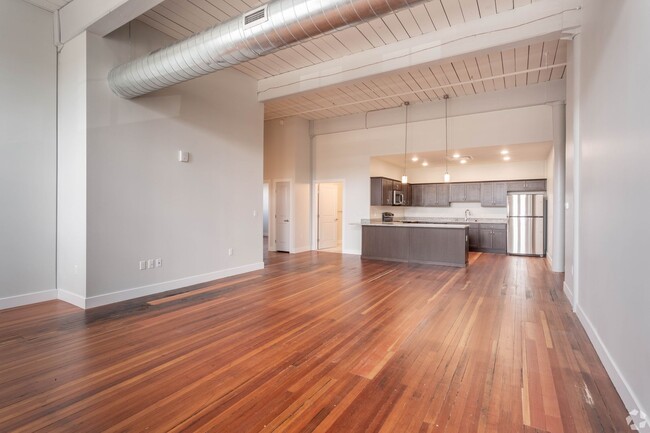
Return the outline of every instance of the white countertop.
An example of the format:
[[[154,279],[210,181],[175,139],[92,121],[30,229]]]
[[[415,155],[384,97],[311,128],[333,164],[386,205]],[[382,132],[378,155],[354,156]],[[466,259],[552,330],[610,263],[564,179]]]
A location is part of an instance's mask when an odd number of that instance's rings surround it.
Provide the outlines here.
[[[467,224],[452,224],[430,223],[404,223],[400,221],[390,222],[364,220],[360,225],[367,226],[373,226],[396,227],[423,228],[436,228],[459,229],[464,229],[470,226]]]

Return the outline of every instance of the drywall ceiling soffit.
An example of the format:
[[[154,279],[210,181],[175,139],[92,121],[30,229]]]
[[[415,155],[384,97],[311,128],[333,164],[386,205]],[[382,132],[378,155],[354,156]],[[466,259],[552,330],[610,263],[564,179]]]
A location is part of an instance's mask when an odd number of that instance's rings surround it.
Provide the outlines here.
[[[507,150],[510,158],[509,163],[537,161],[541,161],[546,160],[552,147],[552,142],[540,142],[538,143],[524,143],[505,146],[495,146],[475,148],[453,149],[449,152],[450,157],[448,163],[450,165],[461,165],[459,162],[461,158],[455,160],[450,156],[456,153],[461,157],[467,156],[472,157],[466,166],[504,163],[503,156],[500,152]],[[413,153],[407,153],[407,169],[444,167],[445,155],[445,150],[436,151]],[[404,154],[379,156],[375,158],[390,164],[401,167],[404,167]],[[426,161],[429,164],[425,167],[421,164]],[[419,159],[416,161],[411,161],[414,156]]]
[[[56,11],[60,9],[64,6],[74,0],[23,0],[26,2],[42,9],[52,12]]]
[[[55,32],[58,39],[57,43],[64,44],[85,31],[90,31],[101,36],[106,35],[129,22],[159,4],[163,0],[45,0],[52,2],[65,2],[65,4],[56,11],[55,24],[59,28]]]

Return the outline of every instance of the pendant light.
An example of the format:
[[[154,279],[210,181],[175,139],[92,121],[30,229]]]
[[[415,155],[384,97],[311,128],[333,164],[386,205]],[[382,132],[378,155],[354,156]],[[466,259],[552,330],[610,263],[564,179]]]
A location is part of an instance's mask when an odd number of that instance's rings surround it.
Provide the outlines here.
[[[448,107],[447,109],[449,96],[450,95],[446,94],[444,95],[445,105],[445,173],[443,178],[445,183],[449,183],[451,179],[448,170]]]
[[[408,126],[408,113],[409,101],[404,101],[405,111],[405,128],[404,151],[404,169],[401,181],[403,185],[408,183],[408,178],[406,173],[407,163],[407,148]]]

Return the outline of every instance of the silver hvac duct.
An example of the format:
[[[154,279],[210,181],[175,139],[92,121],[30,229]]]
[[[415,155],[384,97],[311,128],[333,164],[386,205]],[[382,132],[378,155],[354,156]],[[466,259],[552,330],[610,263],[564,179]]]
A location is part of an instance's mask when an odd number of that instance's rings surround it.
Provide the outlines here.
[[[226,68],[272,52],[297,42],[347,26],[354,25],[399,9],[420,3],[424,0],[275,0],[261,7],[205,30],[188,38],[119,66],[110,71],[108,79],[110,87],[115,94],[126,98],[132,98]]]

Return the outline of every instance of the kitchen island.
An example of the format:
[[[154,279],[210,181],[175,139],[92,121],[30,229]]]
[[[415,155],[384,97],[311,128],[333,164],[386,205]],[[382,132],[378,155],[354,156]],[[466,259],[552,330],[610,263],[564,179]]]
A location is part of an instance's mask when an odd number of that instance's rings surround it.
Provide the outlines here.
[[[425,223],[411,224],[403,222],[384,222],[371,220],[362,222],[362,258],[424,264],[430,264],[460,267],[466,267],[468,263],[469,241],[469,226],[465,224],[447,224]]]

